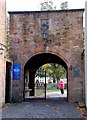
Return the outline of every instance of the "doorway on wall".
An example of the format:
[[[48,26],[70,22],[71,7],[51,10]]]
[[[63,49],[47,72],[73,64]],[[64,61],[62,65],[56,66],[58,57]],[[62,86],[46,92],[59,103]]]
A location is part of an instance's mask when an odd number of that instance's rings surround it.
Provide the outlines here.
[[[42,98],[46,99],[52,97],[57,97],[58,94],[60,98],[61,97],[66,97],[67,101],[68,99],[68,72],[67,65],[64,60],[59,57],[59,56],[49,53],[41,53],[43,54],[38,54],[29,59],[29,60],[26,64],[24,68],[24,77],[25,81],[24,88],[24,100],[26,100],[28,98]],[[54,78],[54,74],[56,73],[52,71],[53,73],[49,75],[48,74],[47,70],[42,71],[41,66],[42,68],[45,64],[45,66],[48,65],[50,66],[53,65],[57,67],[53,70],[55,71],[55,70],[56,68],[58,73],[59,71],[59,67],[60,65],[60,74],[62,73],[61,71],[64,69],[65,73],[65,76],[61,76],[57,81],[57,78]],[[60,91],[58,87],[58,83],[60,79],[63,79],[66,85],[65,85],[66,87],[65,94],[61,95]],[[50,72],[51,70],[53,68],[50,68]],[[46,71],[46,75],[45,73]],[[48,79],[49,77],[49,81]],[[62,70],[61,69],[62,67]],[[41,75],[38,75],[39,74]]]
[[[6,78],[5,91],[5,103],[7,103],[11,102],[11,89],[12,91],[11,86],[11,63],[10,62],[6,62]]]

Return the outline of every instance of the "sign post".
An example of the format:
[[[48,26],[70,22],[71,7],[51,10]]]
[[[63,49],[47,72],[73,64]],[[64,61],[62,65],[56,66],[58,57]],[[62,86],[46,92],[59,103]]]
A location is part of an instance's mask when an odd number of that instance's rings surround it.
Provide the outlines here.
[[[46,70],[45,72],[45,101],[46,99]]]

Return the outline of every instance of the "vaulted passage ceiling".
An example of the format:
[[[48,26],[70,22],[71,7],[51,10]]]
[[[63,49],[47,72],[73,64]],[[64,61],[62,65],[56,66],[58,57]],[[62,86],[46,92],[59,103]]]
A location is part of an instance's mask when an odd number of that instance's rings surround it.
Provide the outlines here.
[[[34,56],[26,63],[25,68],[26,69],[27,68],[32,69],[34,69],[32,70],[37,69],[43,65],[49,63],[56,63],[62,65],[64,68],[65,66],[66,71],[67,70],[67,66],[65,62],[59,57],[53,54],[47,53],[41,53],[43,54],[39,54]]]

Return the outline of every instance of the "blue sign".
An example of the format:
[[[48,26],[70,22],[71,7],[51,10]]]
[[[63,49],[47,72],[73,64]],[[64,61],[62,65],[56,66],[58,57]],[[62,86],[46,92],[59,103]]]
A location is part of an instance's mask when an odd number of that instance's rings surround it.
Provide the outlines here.
[[[80,76],[80,72],[79,67],[75,67],[74,70],[74,77],[79,77]]]
[[[21,68],[21,64],[17,63],[16,63],[14,64],[13,65],[13,80],[20,80]]]

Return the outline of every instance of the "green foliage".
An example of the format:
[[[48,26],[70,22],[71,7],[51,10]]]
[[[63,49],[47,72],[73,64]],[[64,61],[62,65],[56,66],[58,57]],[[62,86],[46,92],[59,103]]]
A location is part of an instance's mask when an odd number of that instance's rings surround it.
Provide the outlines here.
[[[62,78],[66,77],[66,71],[64,67],[60,65],[55,63],[51,63],[52,76],[51,74],[52,77],[53,75],[54,83],[56,79],[58,81],[62,76]]]
[[[68,1],[64,2],[62,2],[60,8],[62,9],[60,10],[64,10],[68,9]]]
[[[48,1],[41,3],[41,11],[48,10],[55,10],[56,8],[57,7],[53,5],[55,4],[51,1]]]
[[[46,76],[52,78],[53,78],[55,84],[56,79],[57,81],[61,79],[59,78],[66,78],[66,71],[64,67],[56,63],[49,63],[51,64],[46,64],[42,66],[37,70],[36,75],[37,76],[44,77],[45,72],[46,70]]]

